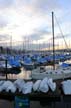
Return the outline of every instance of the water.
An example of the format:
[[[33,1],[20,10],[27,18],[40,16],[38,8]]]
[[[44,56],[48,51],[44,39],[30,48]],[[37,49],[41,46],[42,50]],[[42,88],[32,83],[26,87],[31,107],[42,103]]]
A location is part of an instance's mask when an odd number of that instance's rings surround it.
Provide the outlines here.
[[[22,66],[21,71],[19,74],[8,74],[8,79],[19,79],[17,78],[24,79],[31,79],[31,73],[33,72],[25,70]],[[53,66],[45,66],[46,71],[48,69],[53,69]],[[6,79],[6,76],[1,74],[0,75],[0,79]],[[67,63],[71,63],[71,60],[66,60],[68,61],[64,61]],[[56,63],[55,68],[58,68],[58,64],[57,65]]]
[[[31,77],[31,71],[27,71],[23,68],[21,68],[21,72],[18,74],[10,74],[6,75],[8,76],[8,79],[19,79],[17,78],[24,79],[31,79],[30,75]],[[0,75],[0,79],[6,79],[6,76],[1,74]]]
[[[6,75],[8,76],[8,79],[19,79],[17,78],[24,79],[31,79],[31,75],[32,71],[29,71],[25,70],[22,66],[21,71],[19,74],[10,74]],[[0,79],[6,79],[6,76],[2,74],[0,74]],[[45,66],[46,71],[48,69],[53,69],[53,66]],[[57,65],[56,66],[57,68]]]

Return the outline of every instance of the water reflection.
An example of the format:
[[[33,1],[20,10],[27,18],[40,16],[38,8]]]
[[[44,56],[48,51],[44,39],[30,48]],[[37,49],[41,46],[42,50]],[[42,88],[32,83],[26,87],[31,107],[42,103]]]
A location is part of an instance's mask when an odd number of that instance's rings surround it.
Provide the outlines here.
[[[31,79],[31,73],[33,72],[25,70],[22,66],[21,71],[19,74],[10,74],[6,75],[8,76],[8,79],[19,79],[17,78],[24,79]],[[45,69],[48,70],[52,69],[53,71],[53,66],[45,66]],[[1,74],[0,75],[0,79],[6,79],[6,76]],[[59,65],[55,65],[55,68],[59,67],[57,66]]]
[[[24,79],[31,79],[31,73],[33,72],[25,70],[22,66],[21,71],[21,73],[17,74],[8,74],[8,79],[19,79],[17,78]],[[53,66],[45,66],[45,69],[48,70],[52,69],[53,71]],[[6,79],[6,76],[5,75],[1,73],[0,75],[0,79]],[[58,64],[55,64],[55,69],[56,69],[60,66]],[[68,60],[64,62],[71,63],[71,60]]]
[[[10,74],[8,75],[8,79],[19,79],[17,78],[24,79],[31,79],[31,75],[32,71],[28,71],[23,68],[21,68],[21,73],[17,74]],[[46,71],[47,70],[52,69],[53,71],[53,66],[45,66]],[[58,65],[55,65],[55,67],[56,69]]]
[[[30,79],[31,77],[30,78],[31,74],[31,71],[28,71],[23,68],[21,68],[21,72],[18,74],[10,74],[6,75],[8,76],[8,79],[19,79],[17,78],[24,79]],[[1,78],[5,79],[6,78],[5,75],[0,74],[0,79],[3,79]]]
[[[13,79],[19,79],[17,78],[25,79],[29,79],[31,75],[31,71],[24,70],[24,68],[21,68],[21,73],[17,74],[18,75],[13,74]]]

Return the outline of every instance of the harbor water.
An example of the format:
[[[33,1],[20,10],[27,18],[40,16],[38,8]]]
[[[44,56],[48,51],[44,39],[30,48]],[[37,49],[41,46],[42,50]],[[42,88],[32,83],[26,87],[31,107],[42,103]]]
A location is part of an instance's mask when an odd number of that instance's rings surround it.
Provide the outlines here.
[[[31,75],[33,70],[31,71],[29,70],[25,70],[23,66],[21,69],[21,72],[18,74],[7,74],[8,79],[21,79],[30,80],[32,75]],[[0,79],[6,79],[6,75],[1,73],[0,74]],[[44,66],[44,67],[46,70],[51,69],[53,69],[53,66]],[[59,64],[55,65],[55,68],[59,67],[58,66],[58,65]]]

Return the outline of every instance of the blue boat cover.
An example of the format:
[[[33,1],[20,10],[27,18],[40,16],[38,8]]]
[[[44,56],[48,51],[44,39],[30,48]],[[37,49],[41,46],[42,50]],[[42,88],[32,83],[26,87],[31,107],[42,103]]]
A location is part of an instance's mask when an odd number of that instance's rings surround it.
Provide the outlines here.
[[[47,62],[46,58],[41,58],[43,57],[37,59],[38,64],[39,63],[43,63]]]
[[[19,61],[18,60],[10,59],[12,60],[8,60],[8,61],[11,66],[14,66],[19,67],[20,65]]]
[[[70,65],[66,63],[62,63],[62,65],[60,66],[64,67],[68,67]]]
[[[24,63],[27,64],[31,64],[32,62],[31,58],[30,57],[26,57],[25,59],[24,57]]]

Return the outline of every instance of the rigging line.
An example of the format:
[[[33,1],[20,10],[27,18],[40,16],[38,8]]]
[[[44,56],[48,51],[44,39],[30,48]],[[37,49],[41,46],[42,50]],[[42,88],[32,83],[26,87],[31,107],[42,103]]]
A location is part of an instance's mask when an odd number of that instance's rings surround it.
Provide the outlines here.
[[[54,15],[59,28],[62,36],[64,40],[65,44],[67,48],[68,49],[69,49],[66,41],[61,28],[58,21],[56,16]]]

